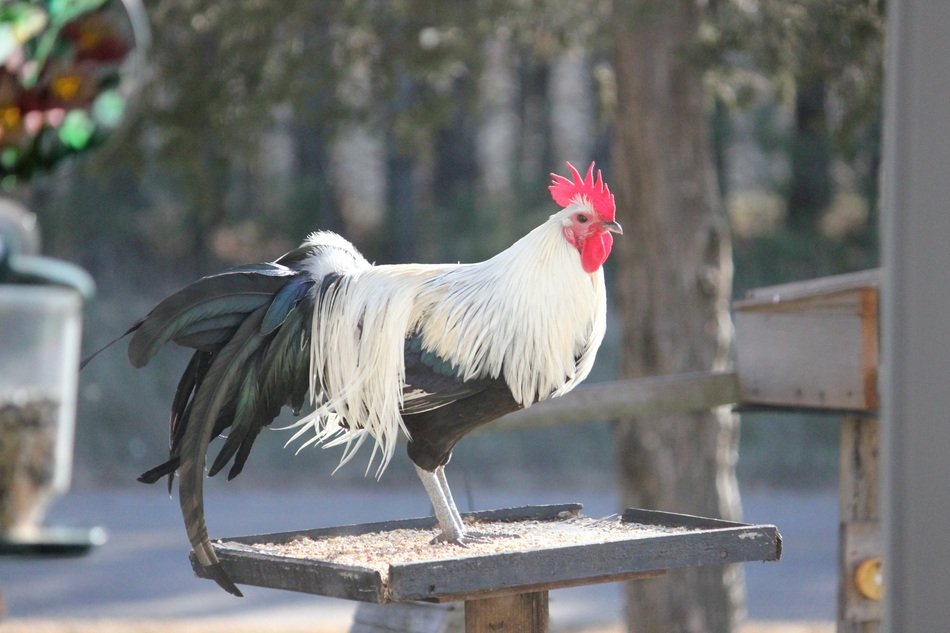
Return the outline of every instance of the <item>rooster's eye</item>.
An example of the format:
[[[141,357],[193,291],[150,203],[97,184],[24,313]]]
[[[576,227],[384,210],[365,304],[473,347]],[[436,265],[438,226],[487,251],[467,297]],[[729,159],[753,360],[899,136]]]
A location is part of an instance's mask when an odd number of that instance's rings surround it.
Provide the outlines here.
[[[577,217],[577,221],[580,223],[585,223],[589,220],[587,216],[583,214],[579,214]]]

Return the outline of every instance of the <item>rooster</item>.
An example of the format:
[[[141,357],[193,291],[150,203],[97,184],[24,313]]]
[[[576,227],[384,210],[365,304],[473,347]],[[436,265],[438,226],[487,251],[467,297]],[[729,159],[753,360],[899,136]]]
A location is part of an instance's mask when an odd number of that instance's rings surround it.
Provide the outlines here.
[[[568,162],[571,178],[553,174],[549,190],[560,211],[505,250],[480,264],[371,265],[347,240],[331,232],[314,232],[302,245],[272,262],[242,266],[203,278],[165,299],[130,329],[129,358],[135,367],[145,366],[168,340],[195,350],[179,382],[171,407],[169,460],[143,474],[139,480],[150,484],[178,472],[181,513],[197,560],[224,589],[240,597],[241,593],[222,569],[209,541],[203,510],[203,483],[206,455],[212,438],[228,433],[207,474],[212,477],[230,463],[228,480],[240,474],[257,435],[288,405],[297,416],[308,403],[313,410],[292,425],[303,445],[343,446],[340,466],[350,460],[367,440],[373,445],[368,468],[380,476],[393,456],[400,434],[409,439],[407,452],[431,502],[441,532],[437,539],[462,546],[477,537],[466,531],[444,473],[456,441],[475,428],[532,403],[567,393],[588,376],[606,328],[606,298],[602,267],[610,252],[614,233],[623,234],[615,218],[615,199],[592,162],[584,177]]]

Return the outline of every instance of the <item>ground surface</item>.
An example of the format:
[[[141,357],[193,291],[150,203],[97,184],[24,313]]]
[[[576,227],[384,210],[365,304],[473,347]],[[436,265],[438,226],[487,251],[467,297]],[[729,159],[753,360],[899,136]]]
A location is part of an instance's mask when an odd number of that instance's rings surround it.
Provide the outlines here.
[[[0,629],[6,633],[346,633],[349,622],[334,622],[315,626],[312,622],[287,623],[264,620],[247,621],[223,618],[217,619],[186,620],[171,622],[166,620],[152,621],[120,620],[99,620],[78,622],[21,620],[0,624]],[[743,625],[737,633],[833,633],[834,627],[831,622],[821,623],[754,621]],[[585,633],[624,633],[625,629],[619,626],[575,630]]]
[[[59,501],[49,515],[49,524],[105,525],[110,540],[85,558],[50,560],[7,559],[0,561],[0,591],[6,604],[7,619],[0,627],[3,633],[166,632],[170,633],[268,631],[345,631],[352,615],[353,603],[248,586],[245,599],[234,599],[211,583],[194,578],[186,558],[188,546],[175,502],[156,486],[126,489],[74,491]],[[823,633],[832,629],[783,622],[830,622],[835,616],[837,521],[837,505],[835,492],[800,493],[751,491],[744,494],[745,522],[777,524],[784,537],[782,562],[746,564],[749,618],[757,623],[742,633]],[[390,490],[369,483],[358,490],[323,481],[315,489],[264,490],[233,484],[225,487],[212,483],[207,491],[209,531],[215,536],[231,536],[422,516],[429,514],[428,502],[420,489]],[[551,625],[557,630],[619,630],[623,609],[619,585],[610,584],[551,592]],[[582,502],[587,516],[606,516],[619,510],[612,490],[462,490],[456,492],[461,510],[498,508],[532,504]]]

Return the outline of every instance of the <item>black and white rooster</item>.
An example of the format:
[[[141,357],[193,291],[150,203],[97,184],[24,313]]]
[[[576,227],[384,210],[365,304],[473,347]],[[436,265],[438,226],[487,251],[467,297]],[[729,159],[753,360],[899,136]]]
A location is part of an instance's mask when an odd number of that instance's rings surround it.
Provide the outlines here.
[[[532,403],[567,393],[588,376],[605,332],[606,300],[602,265],[610,253],[613,233],[623,233],[615,218],[615,200],[592,163],[584,178],[568,163],[572,178],[555,175],[549,189],[560,210],[510,247],[483,263],[371,265],[347,240],[331,232],[319,232],[274,262],[241,266],[197,281],[162,301],[130,330],[129,358],[135,367],[145,366],[168,340],[195,350],[180,380],[172,406],[170,459],[139,478],[149,484],[178,470],[181,512],[197,559],[226,591],[242,595],[223,571],[209,542],[203,508],[205,456],[212,438],[228,435],[207,474],[214,475],[230,463],[229,480],[241,472],[257,435],[287,404],[297,415],[306,405],[314,409],[293,425],[304,445],[343,446],[342,465],[369,439],[378,477],[392,458],[400,434],[408,437],[408,453],[431,501],[444,541],[463,545],[468,537],[443,472],[456,442],[472,429]]]

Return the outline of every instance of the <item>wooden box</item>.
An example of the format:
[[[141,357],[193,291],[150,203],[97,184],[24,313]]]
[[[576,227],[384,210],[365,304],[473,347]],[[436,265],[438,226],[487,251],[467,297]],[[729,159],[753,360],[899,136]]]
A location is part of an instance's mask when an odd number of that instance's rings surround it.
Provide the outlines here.
[[[742,404],[854,411],[873,411],[878,407],[879,317],[878,302],[880,270],[871,270],[803,282],[762,288],[751,291],[746,299],[733,303],[737,350],[737,366]]]

